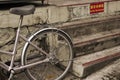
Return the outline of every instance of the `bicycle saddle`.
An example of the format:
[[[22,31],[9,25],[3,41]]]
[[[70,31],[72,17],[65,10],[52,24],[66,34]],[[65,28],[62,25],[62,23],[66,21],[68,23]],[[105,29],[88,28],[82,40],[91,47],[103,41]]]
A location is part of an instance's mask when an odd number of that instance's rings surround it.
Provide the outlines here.
[[[18,7],[12,8],[10,9],[10,13],[18,15],[26,15],[33,14],[35,10],[35,6],[33,5],[28,5],[26,6]]]

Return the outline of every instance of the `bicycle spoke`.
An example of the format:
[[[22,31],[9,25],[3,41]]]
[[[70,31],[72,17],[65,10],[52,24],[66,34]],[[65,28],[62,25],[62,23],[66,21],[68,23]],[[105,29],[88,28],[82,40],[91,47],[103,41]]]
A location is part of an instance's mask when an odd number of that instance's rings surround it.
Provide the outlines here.
[[[60,31],[56,29],[46,29],[45,31],[38,33],[35,35],[34,36],[32,40],[31,38],[31,42],[36,45],[40,48],[44,50],[48,55],[48,56],[45,54],[40,54],[43,52],[41,52],[34,47],[29,44],[26,47],[25,55],[23,59],[23,64],[28,64],[35,63],[40,60],[41,61],[45,59],[46,58],[50,59],[49,60],[49,62],[42,63],[29,69],[27,69],[26,74],[31,78],[29,79],[44,80],[58,80],[62,79],[65,74],[66,74],[70,67],[72,62],[72,48],[71,44],[68,39],[67,35]]]

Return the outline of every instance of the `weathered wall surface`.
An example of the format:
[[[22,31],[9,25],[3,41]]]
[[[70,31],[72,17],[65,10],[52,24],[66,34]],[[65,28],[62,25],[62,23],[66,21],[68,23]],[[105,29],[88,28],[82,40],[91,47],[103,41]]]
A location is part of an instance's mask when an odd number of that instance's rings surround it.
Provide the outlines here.
[[[41,7],[37,7],[34,15],[30,15],[25,17],[23,25],[31,25],[41,23],[41,24],[44,23],[57,23],[69,21],[80,19],[83,20],[81,19],[92,18],[103,17],[108,16],[119,15],[120,13],[120,1],[115,1],[111,2],[105,2],[104,5],[104,12],[99,13],[95,14],[90,14],[90,4],[79,5],[73,6],[67,6],[61,7],[53,6]],[[19,18],[20,17],[12,14],[9,14],[9,10],[1,10],[0,13],[0,28],[11,27],[16,28],[18,24]]]
[[[63,23],[72,21],[77,20],[81,20],[81,21],[85,19],[89,19],[90,20],[98,18],[102,18],[106,17],[116,16],[120,15],[120,1],[115,1],[113,2],[105,2],[104,6],[104,12],[99,13],[92,15],[94,14],[90,14],[90,4],[79,5],[75,6],[71,6],[59,7],[55,6],[39,7],[36,8],[35,14],[26,16],[24,17],[23,24],[24,25],[21,29],[21,34],[22,34],[27,37],[29,36],[29,30],[32,33],[34,33],[34,31],[38,30],[42,27],[36,26],[31,26],[29,25],[42,24],[47,24],[58,23],[62,24]],[[12,51],[13,47],[14,44],[13,44],[15,36],[16,30],[19,20],[19,16],[11,14],[10,14],[8,10],[1,10],[0,13],[0,49],[10,51]],[[112,23],[113,22],[108,22],[92,25],[94,24],[88,25],[94,27],[99,27],[95,29],[97,30],[90,29],[90,27],[82,28],[78,32],[75,30],[72,31],[69,29],[68,33],[72,35],[71,36],[75,37],[78,36],[78,33],[82,35],[83,34],[88,34],[92,32],[93,33],[94,31],[94,33],[99,31],[108,30],[115,28],[119,26],[119,20],[117,20]],[[20,53],[17,55],[20,55],[21,50],[22,52],[22,48],[24,45],[24,41],[20,39],[18,47],[18,52],[16,53]],[[6,55],[1,55],[1,59],[5,61],[10,59],[7,58]],[[105,29],[104,26],[108,26],[109,27]],[[112,27],[113,24],[116,27]],[[89,33],[84,33],[84,32],[88,32]],[[73,32],[73,34],[70,33]],[[87,30],[89,31],[86,31]],[[69,32],[70,31],[72,32]]]

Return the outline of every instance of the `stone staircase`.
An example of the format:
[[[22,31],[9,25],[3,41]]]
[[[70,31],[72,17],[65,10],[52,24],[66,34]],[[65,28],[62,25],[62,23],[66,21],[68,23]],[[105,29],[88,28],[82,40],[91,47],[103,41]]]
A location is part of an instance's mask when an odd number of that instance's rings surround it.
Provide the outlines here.
[[[120,30],[119,17],[115,17],[111,18],[107,18],[103,20],[101,17],[98,21],[91,20],[91,22],[81,23],[81,21],[76,21],[71,24],[68,23],[64,25],[64,23],[62,29],[66,31],[67,33],[71,35],[72,39],[73,39],[74,49],[75,56],[72,69],[73,74],[74,74],[79,77],[85,77],[94,72],[104,67],[104,66],[117,59],[120,58]]]

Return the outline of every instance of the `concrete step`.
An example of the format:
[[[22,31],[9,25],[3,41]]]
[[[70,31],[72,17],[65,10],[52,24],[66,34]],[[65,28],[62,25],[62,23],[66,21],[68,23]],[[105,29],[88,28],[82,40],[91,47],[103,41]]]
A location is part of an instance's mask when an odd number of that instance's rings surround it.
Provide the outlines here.
[[[76,56],[79,56],[80,55],[92,53],[98,51],[109,48],[116,46],[120,44],[120,29],[114,29],[116,30],[107,31],[94,34],[90,35],[82,36],[78,38],[75,38],[73,41],[74,47],[74,51],[76,54]]]
[[[93,73],[85,78],[81,79],[82,80],[120,80],[120,65],[119,67],[120,63],[120,59],[117,60],[112,62],[103,68],[99,70],[94,73]]]
[[[101,51],[94,53],[78,57],[75,58],[73,63],[73,67],[72,70],[73,68],[73,72],[76,76],[80,77],[84,77],[97,70],[101,68],[110,62],[112,62],[110,61],[116,59],[120,57],[120,46],[117,46],[115,47]]]
[[[80,21],[82,20],[70,22],[62,24],[63,25],[57,25],[61,27],[57,27],[62,29],[69,34],[73,39],[76,38],[80,38],[82,36],[86,36],[87,35],[88,36],[94,34],[101,33],[99,32],[111,31],[115,29],[120,29],[120,25],[118,24],[120,20],[120,18],[114,17],[110,17],[112,18],[104,18],[89,20],[90,19],[86,20],[84,20]]]
[[[115,38],[116,37],[120,36],[120,29],[114,29],[116,30],[107,31],[98,33],[91,35],[87,35],[76,38],[73,40],[74,47],[86,45],[91,43],[103,41],[107,39]]]

